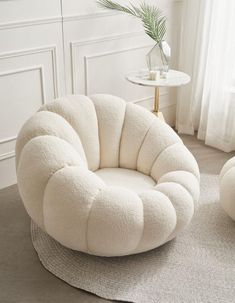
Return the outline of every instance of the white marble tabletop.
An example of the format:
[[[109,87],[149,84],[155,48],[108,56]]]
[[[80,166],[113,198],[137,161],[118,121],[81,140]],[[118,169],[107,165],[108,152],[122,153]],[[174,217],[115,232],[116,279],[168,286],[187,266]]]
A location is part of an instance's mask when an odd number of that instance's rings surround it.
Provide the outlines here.
[[[153,87],[172,87],[184,85],[190,82],[191,79],[189,75],[185,73],[179,71],[173,70],[169,70],[168,75],[167,73],[167,78],[161,78],[154,80],[149,80],[149,74],[148,70],[143,70],[141,71],[133,72],[126,75],[126,79],[131,82],[138,85]]]

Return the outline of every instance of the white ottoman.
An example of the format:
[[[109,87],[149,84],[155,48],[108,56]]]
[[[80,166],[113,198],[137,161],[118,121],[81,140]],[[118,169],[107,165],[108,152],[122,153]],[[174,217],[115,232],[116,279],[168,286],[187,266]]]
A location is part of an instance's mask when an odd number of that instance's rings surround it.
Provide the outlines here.
[[[221,171],[220,176],[220,202],[222,207],[229,216],[234,220],[235,220],[235,157],[232,158],[226,162]]]
[[[64,246],[91,254],[103,256],[119,256],[143,252],[154,248],[174,238],[191,220],[194,210],[194,204],[199,198],[199,172],[197,163],[176,133],[166,124],[144,108],[110,95],[94,95],[89,98],[85,96],[71,96],[44,106],[25,123],[17,139],[16,152],[16,164],[19,190],[26,210],[36,224]]]

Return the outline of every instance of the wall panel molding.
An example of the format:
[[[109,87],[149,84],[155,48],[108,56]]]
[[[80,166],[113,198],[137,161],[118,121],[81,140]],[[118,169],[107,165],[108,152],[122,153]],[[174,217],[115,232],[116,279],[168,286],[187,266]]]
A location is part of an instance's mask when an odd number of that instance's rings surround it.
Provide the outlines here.
[[[0,23],[0,30],[12,29],[21,27],[21,28],[48,24],[66,22],[79,21],[81,20],[92,19],[115,16],[122,14],[118,12],[103,11],[91,13],[83,14],[77,14],[73,15],[61,16],[59,17],[55,16],[44,18],[28,20],[21,20],[14,22],[12,22]]]
[[[138,50],[146,48],[150,48],[152,45],[147,44],[147,45],[124,48],[123,48],[119,50],[115,50],[97,53],[90,55],[84,57],[85,78],[85,94],[87,95],[91,94],[89,92],[89,60],[112,55],[117,54]]]
[[[44,77],[44,72],[42,64],[37,66],[31,66],[17,69],[9,70],[5,72],[0,73],[0,77],[8,76],[10,75],[27,72],[38,70],[40,74],[40,80],[42,99],[42,104],[45,104],[46,102],[45,92]]]
[[[111,11],[107,9],[103,9],[97,12],[88,13],[78,14],[80,13],[72,14],[70,16],[70,14],[62,16],[63,22],[69,22],[78,21],[86,19],[94,19],[98,18],[114,16],[118,16],[123,15],[123,13],[116,11]],[[182,4],[185,0],[172,0],[172,3],[178,4]]]
[[[41,103],[42,105],[46,103],[45,90],[45,86],[44,73],[43,66],[39,65],[37,66],[31,66],[17,69],[9,70],[5,72],[0,73],[0,78],[6,76],[22,73],[34,71],[39,71],[40,75],[40,80],[41,94],[42,98]],[[11,151],[6,153],[0,154],[0,161],[2,161],[11,158],[15,156],[15,151],[13,150]],[[17,135],[9,137],[2,139],[0,139],[0,145],[3,144],[9,143],[16,140],[17,136]]]
[[[11,136],[13,137],[8,137],[4,139],[2,139],[0,140],[0,144],[11,142],[15,140],[16,140],[17,136]]]
[[[14,150],[9,152],[1,154],[0,155],[0,161],[6,160],[11,158],[15,157],[15,151]]]
[[[93,44],[97,43],[101,43],[103,42],[117,40],[130,37],[144,35],[144,31],[142,30],[140,31],[126,32],[124,33],[113,35],[102,36],[94,38],[82,40],[72,41],[71,42],[72,47],[76,47],[77,46]]]
[[[0,136],[0,189],[16,182],[14,159],[15,155],[15,142],[19,131],[24,122],[42,105],[51,100],[65,94],[64,54],[62,28],[61,1],[57,0],[46,1],[46,0],[37,1],[23,0],[12,0],[10,1],[0,1],[0,76],[1,94],[0,101],[1,105],[0,124],[1,131]]]
[[[76,93],[77,89],[76,84],[76,69],[77,71],[76,62],[76,58],[75,49],[86,45],[91,45],[99,43],[103,43],[118,40],[124,39],[126,38],[143,36],[145,32],[141,31],[137,31],[135,32],[126,32],[121,34],[104,36],[99,37],[91,39],[79,40],[70,42],[71,69],[72,89],[72,94]],[[114,53],[119,53],[132,50],[138,49],[151,46],[146,44],[142,46],[123,49],[115,51],[108,51],[91,55],[84,56],[84,64],[85,82],[85,87],[86,95],[88,92],[87,84],[88,74],[88,70],[87,63],[88,65],[88,60],[93,58],[94,57],[109,55],[113,52]]]
[[[58,98],[59,94],[58,79],[58,69],[57,50],[57,46],[55,45],[52,45],[48,46],[44,46],[36,48],[28,49],[23,49],[15,51],[11,51],[3,53],[0,53],[0,60],[3,59],[18,57],[23,56],[31,55],[41,53],[49,52],[51,54],[53,73],[53,81],[54,97],[57,98]]]
[[[93,19],[107,17],[116,16],[121,14],[118,12],[105,11],[101,11],[99,12],[89,13],[85,14],[81,14],[69,15],[63,16],[63,21],[66,22],[81,21],[79,20]]]
[[[27,27],[40,25],[56,23],[67,22],[71,22],[89,19],[94,19],[108,17],[117,16],[122,15],[122,13],[113,11],[103,10],[101,11],[91,13],[79,14],[60,16],[53,16],[45,18],[34,19],[30,20],[21,20],[14,22],[12,22],[0,23],[0,30],[12,29],[22,27]],[[173,3],[181,5],[183,4],[184,0],[174,0]]]
[[[28,20],[22,20],[15,22],[0,23],[0,30],[4,30],[18,28],[28,27],[41,25],[48,24],[57,23],[61,23],[62,21],[62,17],[49,17],[51,18],[47,18]]]

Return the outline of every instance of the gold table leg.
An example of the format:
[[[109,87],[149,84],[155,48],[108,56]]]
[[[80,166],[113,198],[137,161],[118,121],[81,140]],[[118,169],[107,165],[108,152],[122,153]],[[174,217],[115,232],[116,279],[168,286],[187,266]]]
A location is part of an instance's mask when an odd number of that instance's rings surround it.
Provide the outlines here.
[[[154,105],[154,108],[152,112],[162,120],[165,121],[164,117],[162,113],[163,112],[159,112],[159,97],[160,89],[159,87],[155,87]]]
[[[159,91],[160,91],[159,87],[155,87],[155,91],[154,104],[154,110],[152,111],[157,112],[158,112],[159,108]]]

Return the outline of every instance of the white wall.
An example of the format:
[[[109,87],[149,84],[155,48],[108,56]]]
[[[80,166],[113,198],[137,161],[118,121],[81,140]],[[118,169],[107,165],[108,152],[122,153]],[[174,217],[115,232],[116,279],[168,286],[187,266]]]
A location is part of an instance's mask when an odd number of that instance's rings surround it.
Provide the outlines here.
[[[140,23],[130,17],[117,13],[103,10],[97,7],[95,0],[39,0],[1,0],[0,5],[0,189],[16,182],[14,162],[14,147],[17,134],[24,121],[43,104],[59,96],[72,93],[88,94],[104,92],[118,95],[129,101],[134,102],[150,108],[152,106],[153,90],[139,87],[129,83],[124,79],[124,75],[130,71],[145,67],[145,56],[153,43],[144,33]],[[172,48],[173,55],[172,66],[177,66],[177,47],[181,1],[171,0],[162,0],[157,2],[168,16],[168,40]],[[174,124],[175,106],[174,90],[169,91],[162,88],[161,95],[161,107],[169,123]]]

